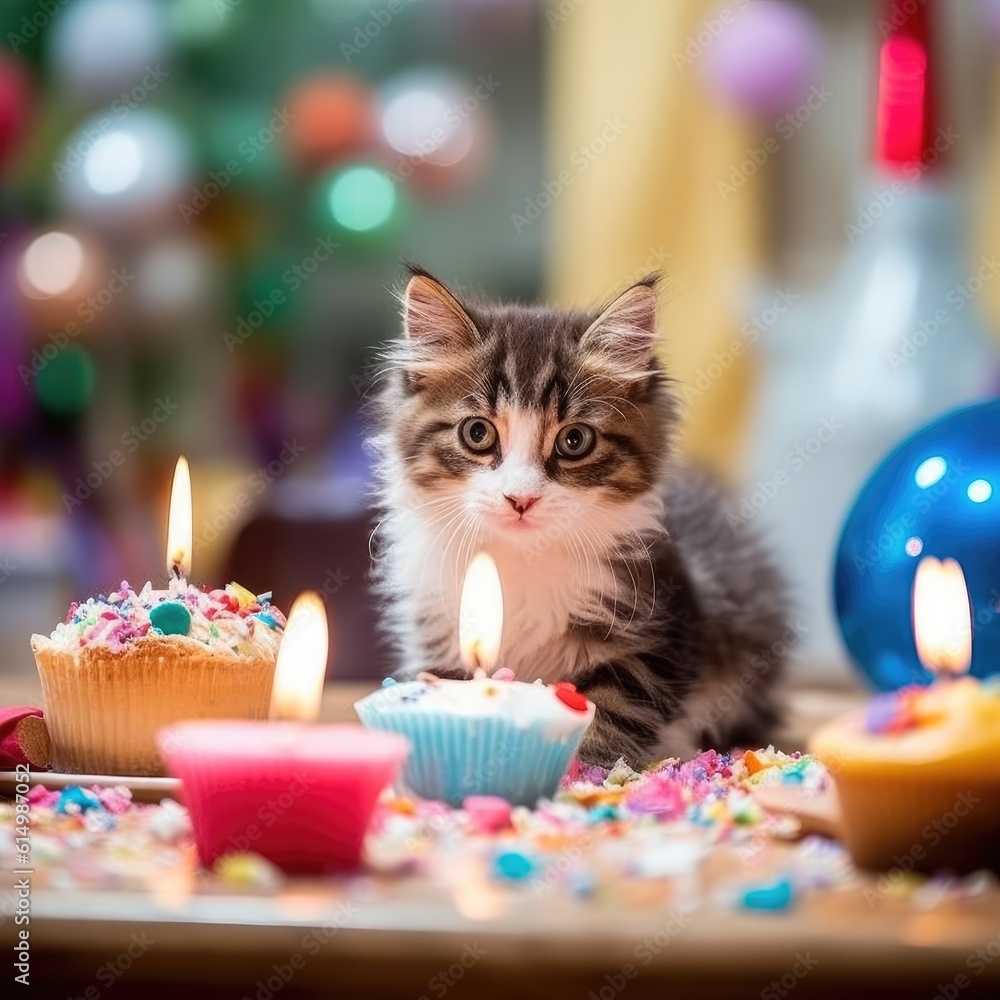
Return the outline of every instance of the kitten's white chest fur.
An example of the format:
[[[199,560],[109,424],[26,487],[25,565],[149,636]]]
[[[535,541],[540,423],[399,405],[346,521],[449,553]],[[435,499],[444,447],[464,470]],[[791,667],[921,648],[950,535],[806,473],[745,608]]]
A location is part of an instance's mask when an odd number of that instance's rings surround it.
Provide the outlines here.
[[[495,544],[485,548],[495,560],[504,586],[504,624],[502,638],[502,665],[511,668],[520,679],[533,680],[539,677],[548,682],[571,676],[578,650],[565,640],[571,618],[580,616],[588,607],[598,575],[608,575],[599,569],[588,573],[585,567],[575,564],[561,546],[553,545],[544,552],[527,554],[507,546]]]
[[[591,588],[588,577],[596,583],[595,569],[575,567],[560,546],[551,546],[541,553],[526,553],[496,541],[481,546],[495,559],[503,588],[503,624],[500,664],[514,670],[519,679],[531,680],[540,677],[548,681],[568,676],[572,669],[572,648],[564,641],[571,617],[580,614],[588,605]],[[429,615],[440,619],[453,636],[451,652],[457,663],[461,593],[466,570],[475,552],[467,549],[460,553],[445,550],[422,525],[414,524],[411,531],[400,531],[394,553],[394,575],[399,582],[412,582],[412,600],[414,616]]]
[[[635,593],[616,579],[611,569],[608,532],[594,532],[585,542],[564,528],[526,539],[522,544],[498,537],[448,544],[418,511],[399,508],[385,528],[393,539],[391,577],[398,586],[399,599],[409,606],[398,609],[401,620],[437,619],[450,634],[449,657],[459,663],[458,632],[462,588],[468,564],[477,551],[485,551],[495,559],[503,590],[503,627],[499,665],[512,669],[520,680],[542,679],[548,682],[569,678],[590,659],[591,650],[569,632],[570,621],[591,618],[603,598],[605,615],[610,605],[620,624],[628,621],[634,610]],[[661,517],[658,503],[647,501],[630,510],[632,524],[647,529]],[[428,667],[428,663],[407,663],[414,671]]]

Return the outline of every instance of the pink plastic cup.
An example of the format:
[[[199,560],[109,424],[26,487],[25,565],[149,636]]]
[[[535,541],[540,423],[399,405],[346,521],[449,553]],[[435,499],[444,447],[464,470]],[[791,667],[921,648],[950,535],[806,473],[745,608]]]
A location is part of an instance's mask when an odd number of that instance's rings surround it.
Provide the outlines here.
[[[161,729],[156,736],[168,770],[182,782],[184,799],[190,812],[199,858],[206,867],[225,854],[256,852],[290,873],[312,873],[353,868],[359,863],[364,837],[380,792],[394,779],[409,750],[409,741],[397,734],[370,730],[358,725],[316,725],[287,722],[188,721]]]

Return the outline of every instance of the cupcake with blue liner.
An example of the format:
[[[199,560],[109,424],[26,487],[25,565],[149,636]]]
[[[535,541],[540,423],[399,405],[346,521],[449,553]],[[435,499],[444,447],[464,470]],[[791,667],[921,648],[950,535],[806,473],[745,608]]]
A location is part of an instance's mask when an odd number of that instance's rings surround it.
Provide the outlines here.
[[[552,797],[594,715],[595,707],[570,684],[531,684],[482,676],[467,680],[440,679],[428,676],[421,680],[389,684],[354,704],[358,715],[367,727],[405,734],[413,744],[403,772],[403,780],[416,795],[460,806],[469,795],[495,795],[515,804],[533,806],[541,797]]]

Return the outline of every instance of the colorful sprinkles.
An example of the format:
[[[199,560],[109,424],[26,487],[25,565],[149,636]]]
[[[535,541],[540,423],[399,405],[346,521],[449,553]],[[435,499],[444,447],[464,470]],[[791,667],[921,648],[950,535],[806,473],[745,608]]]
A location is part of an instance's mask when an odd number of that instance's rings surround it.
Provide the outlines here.
[[[863,886],[844,848],[834,841],[810,836],[776,854],[762,850],[769,841],[788,839],[787,823],[756,804],[754,788],[776,785],[792,786],[806,794],[826,790],[831,777],[814,758],[767,749],[726,754],[708,751],[687,762],[670,760],[647,772],[635,772],[622,761],[609,770],[575,763],[552,801],[543,800],[532,810],[491,797],[473,797],[460,809],[386,792],[376,812],[366,847],[369,892],[412,896],[411,882],[419,879],[425,891],[451,894],[460,910],[474,892],[477,900],[518,899],[530,907],[552,892],[601,906],[670,904],[675,909],[710,907],[769,913],[789,910],[806,894]],[[285,876],[267,861],[236,846],[208,871],[199,868],[186,809],[169,798],[156,805],[133,804],[128,788],[70,787],[57,792],[36,784],[30,793],[33,855],[39,885],[58,891],[76,888],[141,890],[158,896],[217,892],[278,893],[288,884]],[[903,893],[913,907],[923,909],[995,891],[996,879],[979,872],[965,880],[913,877],[881,895],[889,906]],[[701,870],[713,844],[726,849],[740,861],[722,883]],[[0,838],[0,864],[12,859],[13,840]],[[1,802],[0,825],[13,816],[14,803]]]
[[[867,708],[864,727],[866,732],[873,734],[888,735],[901,733],[918,726],[917,703],[924,688],[917,686],[908,686],[895,691],[876,694]]]
[[[171,635],[188,636],[209,645],[222,644],[240,653],[253,641],[255,629],[262,627],[279,634],[285,627],[285,617],[270,601],[270,593],[257,596],[238,584],[232,582],[225,589],[204,590],[175,578],[165,590],[154,590],[149,582],[137,594],[125,580],[114,592],[71,605],[64,624],[57,627],[51,637],[57,641],[68,641],[74,646],[106,645],[114,652],[124,651],[136,640],[149,635]]]
[[[709,842],[743,843],[762,836],[765,816],[749,794],[754,785],[786,782],[791,774],[795,783],[818,788],[827,780],[824,768],[811,759],[769,750],[756,751],[753,774],[744,755],[702,754],[689,762],[668,761],[654,771],[638,773],[622,762],[610,770],[574,763],[553,801],[542,800],[534,811],[491,796],[471,797],[461,809],[386,792],[376,812],[367,845],[370,868],[396,878],[426,873],[442,880],[465,861],[477,860],[486,879],[507,887],[538,882],[575,896],[599,893],[609,880],[663,877],[697,867]],[[75,884],[116,888],[141,882],[151,888],[171,869],[195,872],[197,865],[186,809],[168,798],[158,806],[134,804],[127,788],[71,787],[57,792],[36,784],[30,793],[33,835],[41,846],[37,860],[46,883],[64,888]],[[210,872],[197,875],[269,892],[284,881],[266,861],[246,861],[236,849]],[[0,802],[0,821],[13,805]]]

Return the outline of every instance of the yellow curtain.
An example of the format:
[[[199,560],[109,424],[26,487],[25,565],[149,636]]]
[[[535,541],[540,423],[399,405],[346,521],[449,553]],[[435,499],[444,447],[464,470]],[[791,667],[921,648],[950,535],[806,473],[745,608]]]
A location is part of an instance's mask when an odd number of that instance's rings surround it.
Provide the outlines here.
[[[665,360],[690,404],[684,442],[687,452],[726,474],[735,475],[754,381],[754,361],[748,353],[732,358],[732,344],[748,346],[740,334],[750,281],[758,269],[762,245],[759,171],[740,171],[748,150],[761,142],[750,129],[707,97],[699,78],[701,62],[722,22],[707,23],[721,8],[711,0],[557,1],[548,8],[550,39],[548,92],[550,135],[548,178],[563,189],[551,202],[553,239],[548,284],[552,301],[589,305],[614,293],[645,270],[662,269],[668,275],[659,312]],[[734,13],[744,5],[737,0],[727,8]]]

